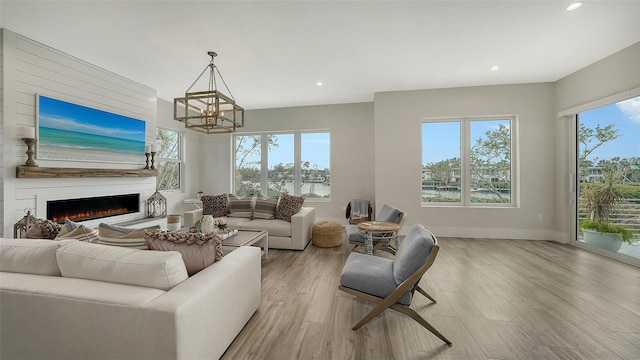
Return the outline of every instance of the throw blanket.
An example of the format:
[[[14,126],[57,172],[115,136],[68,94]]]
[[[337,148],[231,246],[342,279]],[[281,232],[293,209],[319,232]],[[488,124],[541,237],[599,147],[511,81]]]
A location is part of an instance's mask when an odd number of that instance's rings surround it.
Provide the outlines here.
[[[353,219],[358,219],[363,218],[368,216],[368,212],[369,202],[368,200],[357,199],[355,200],[351,200],[350,204],[351,206],[351,213],[350,217]]]
[[[196,232],[180,232],[182,231],[175,232],[160,230],[147,230],[145,233],[145,239],[148,244],[151,238],[152,239],[162,240],[178,244],[195,245],[202,245],[212,240],[220,242],[221,241],[218,235],[212,232],[207,234]]]

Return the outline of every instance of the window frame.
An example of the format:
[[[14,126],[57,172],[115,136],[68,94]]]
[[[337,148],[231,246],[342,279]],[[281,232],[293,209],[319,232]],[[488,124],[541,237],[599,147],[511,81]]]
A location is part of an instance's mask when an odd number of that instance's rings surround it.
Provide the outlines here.
[[[300,191],[302,182],[302,134],[325,133],[329,135],[329,173],[331,173],[331,131],[327,129],[317,129],[315,130],[277,131],[269,132],[252,132],[234,133],[232,137],[231,146],[231,186],[230,193],[236,194],[236,139],[240,136],[260,136],[260,192],[259,196],[268,196],[268,174],[269,166],[268,161],[269,151],[268,136],[273,135],[293,135],[294,139],[294,193],[289,195],[302,196]],[[305,197],[305,201],[312,202],[330,202],[332,194],[332,184],[330,181],[329,186],[329,197],[325,198]]]
[[[428,123],[456,122],[460,124],[460,186],[461,190],[460,195],[460,202],[422,202],[423,161],[422,156],[420,158],[420,199],[421,207],[454,207],[477,208],[487,207],[488,208],[519,208],[519,168],[518,163],[519,159],[518,136],[518,116],[514,114],[509,115],[473,116],[434,118],[423,118],[420,122],[420,147],[422,155],[423,124]],[[509,120],[510,142],[510,182],[511,190],[509,203],[475,203],[471,202],[471,149],[473,145],[471,142],[471,124],[475,121],[489,121],[492,120]]]
[[[185,145],[184,132],[179,130],[172,129],[167,127],[157,126],[156,129],[155,143],[157,147],[157,141],[158,131],[161,130],[170,131],[176,133],[178,137],[178,141],[177,148],[178,154],[177,158],[167,158],[157,157],[153,160],[155,160],[156,168],[159,168],[159,164],[162,162],[178,163],[179,171],[179,184],[178,188],[174,189],[169,189],[159,190],[160,192],[173,193],[183,192],[184,188],[185,180],[185,171],[184,153]]]

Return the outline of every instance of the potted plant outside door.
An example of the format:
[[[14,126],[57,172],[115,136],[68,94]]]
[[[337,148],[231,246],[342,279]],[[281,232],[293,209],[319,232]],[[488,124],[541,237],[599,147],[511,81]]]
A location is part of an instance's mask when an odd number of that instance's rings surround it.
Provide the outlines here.
[[[625,193],[620,185],[622,176],[619,172],[604,172],[602,182],[596,183],[586,183],[581,186],[581,192],[580,197],[581,203],[585,210],[588,218],[580,221],[580,230],[583,236],[584,242],[602,248],[616,252],[620,249],[623,241],[630,244],[633,237],[632,231],[624,226],[611,221],[611,217],[621,210],[621,206],[625,201]]]

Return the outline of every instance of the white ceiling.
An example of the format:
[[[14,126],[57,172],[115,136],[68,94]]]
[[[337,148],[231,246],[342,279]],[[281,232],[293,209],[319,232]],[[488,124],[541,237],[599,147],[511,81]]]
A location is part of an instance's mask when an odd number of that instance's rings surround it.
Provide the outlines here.
[[[0,18],[2,27],[156,89],[160,98],[171,100],[182,95],[209,62],[208,50],[217,51],[216,63],[238,103],[248,109],[373,101],[374,92],[555,81],[640,40],[640,1],[587,1],[576,11],[565,11],[569,1],[277,1],[16,1],[0,0]],[[205,84],[193,90],[205,90]]]

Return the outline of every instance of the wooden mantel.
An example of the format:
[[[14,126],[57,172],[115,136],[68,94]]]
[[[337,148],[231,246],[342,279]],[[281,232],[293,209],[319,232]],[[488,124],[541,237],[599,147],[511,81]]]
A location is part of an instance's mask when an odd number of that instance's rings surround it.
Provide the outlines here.
[[[111,169],[89,168],[70,168],[48,167],[26,166],[18,166],[16,170],[16,178],[74,178],[97,177],[153,177],[157,176],[157,170],[153,169]]]

